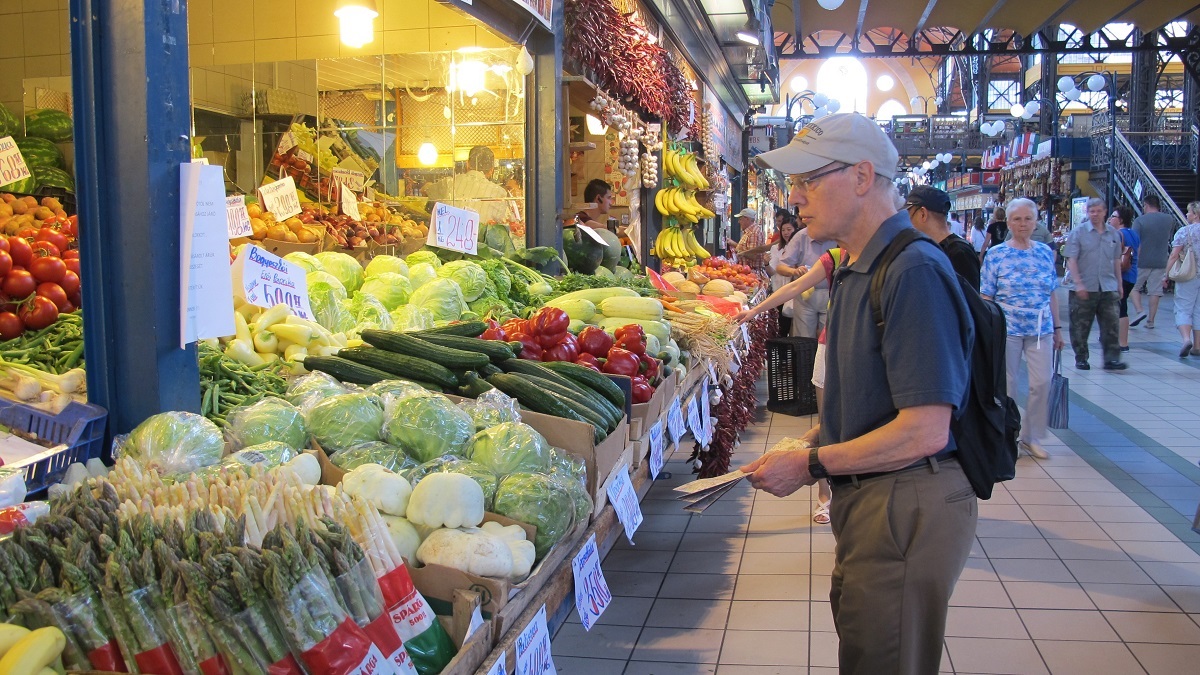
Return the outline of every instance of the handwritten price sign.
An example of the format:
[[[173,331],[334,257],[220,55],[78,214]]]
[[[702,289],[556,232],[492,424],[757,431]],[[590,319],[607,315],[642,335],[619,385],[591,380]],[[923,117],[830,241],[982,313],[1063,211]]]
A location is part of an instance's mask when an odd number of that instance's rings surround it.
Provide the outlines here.
[[[694,436],[698,441],[703,439],[703,429],[700,411],[699,394],[690,401],[688,408],[688,425]]]
[[[290,175],[282,179],[259,188],[260,200],[266,210],[273,214],[277,221],[281,222],[291,217],[301,213],[300,203],[294,180]]]
[[[280,303],[288,305],[294,315],[311,320],[315,317],[308,298],[306,275],[303,268],[254,245],[244,246],[233,264],[234,290],[251,305],[268,308]]]
[[[0,138],[0,186],[6,185],[29,178],[31,174],[19,149],[11,136]]]
[[[664,462],[663,455],[663,448],[664,442],[662,421],[660,420],[651,427],[649,433],[650,454],[649,455],[649,467],[652,479],[656,479],[663,467]]]
[[[479,221],[479,216],[476,212],[435,202],[432,221],[426,244],[473,255],[477,254]]]
[[[575,585],[575,598],[576,608],[585,631],[589,631],[605,610],[613,598],[600,566],[600,559],[594,533],[571,562]]]
[[[667,419],[668,425],[668,429],[672,442],[677,444],[686,432],[686,428],[681,405],[679,398],[675,398],[670,406]]]
[[[643,520],[643,516],[637,496],[627,473],[619,470],[607,489],[607,493],[610,501],[613,505],[618,519],[621,523],[629,541],[633,544],[633,536]]]
[[[535,616],[517,637],[515,657],[515,675],[557,675],[551,652],[551,643],[547,623],[547,613],[544,604]]]
[[[251,221],[246,208],[244,195],[234,195],[226,198],[226,210],[228,235],[230,239],[241,237],[250,237],[253,232]]]
[[[365,174],[359,171],[339,168],[334,168],[331,173],[331,178],[335,183],[339,183],[353,192],[363,192],[365,185]]]

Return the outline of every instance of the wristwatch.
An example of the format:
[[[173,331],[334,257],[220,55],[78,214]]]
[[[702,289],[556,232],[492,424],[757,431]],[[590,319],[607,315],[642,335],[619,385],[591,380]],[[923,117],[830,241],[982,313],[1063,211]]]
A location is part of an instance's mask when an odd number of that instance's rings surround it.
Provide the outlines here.
[[[828,479],[829,473],[820,461],[818,456],[819,446],[810,448],[808,469],[811,476],[815,479]]]

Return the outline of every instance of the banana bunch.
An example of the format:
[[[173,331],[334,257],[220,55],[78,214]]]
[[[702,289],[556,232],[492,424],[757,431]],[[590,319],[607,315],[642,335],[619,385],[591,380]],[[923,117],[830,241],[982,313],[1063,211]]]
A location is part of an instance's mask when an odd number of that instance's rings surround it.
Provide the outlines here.
[[[698,165],[695,153],[664,148],[663,162],[667,177],[676,179],[681,186],[691,190],[707,190],[712,186],[704,176]]]
[[[672,187],[659,190],[655,196],[655,205],[660,214],[666,217],[674,218],[677,222],[693,224],[697,223],[702,219],[713,218],[716,214],[702,205],[697,201],[693,190],[686,190],[681,187]]]
[[[672,225],[663,228],[657,236],[651,253],[673,267],[682,268],[694,264],[696,259],[704,260],[711,256],[698,241],[691,227],[681,227]]]

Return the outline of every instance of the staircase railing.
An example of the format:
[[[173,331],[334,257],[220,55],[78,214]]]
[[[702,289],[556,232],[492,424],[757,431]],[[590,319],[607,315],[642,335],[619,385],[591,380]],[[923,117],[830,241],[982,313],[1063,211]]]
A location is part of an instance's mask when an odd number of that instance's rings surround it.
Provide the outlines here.
[[[1159,196],[1164,206],[1163,210],[1174,215],[1180,224],[1186,222],[1185,216],[1124,135],[1119,129],[1115,133],[1115,151],[1112,155],[1112,168],[1115,172],[1117,190],[1123,194],[1126,202],[1134,206],[1135,210],[1140,210],[1140,197],[1152,191]],[[1109,195],[1110,201],[1116,195]],[[1141,188],[1139,192],[1136,188],[1139,184]]]

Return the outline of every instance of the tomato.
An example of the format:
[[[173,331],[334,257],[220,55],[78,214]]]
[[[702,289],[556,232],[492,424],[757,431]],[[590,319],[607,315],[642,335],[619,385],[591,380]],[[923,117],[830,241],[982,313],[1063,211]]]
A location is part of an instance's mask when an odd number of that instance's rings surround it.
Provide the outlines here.
[[[0,278],[7,274],[12,268],[12,259],[7,251],[0,251]]]
[[[57,230],[49,227],[42,227],[37,233],[37,240],[44,241],[54,244],[59,251],[67,249],[68,245],[68,238],[63,234]]]
[[[80,293],[76,293],[69,296],[68,300],[73,306],[77,308],[81,306],[82,302]]]
[[[7,237],[0,236],[0,251],[9,252],[10,248]]]
[[[80,260],[77,258],[68,258],[63,260],[64,264],[68,271],[74,272],[77,276],[80,275]]]
[[[35,238],[37,230],[31,226],[26,225],[17,230],[16,236],[26,240],[31,240]]]
[[[62,231],[67,234],[73,237],[78,236],[78,215],[70,215],[63,224]]]
[[[63,288],[59,284],[50,282],[43,282],[38,285],[36,292],[39,297],[43,297],[53,302],[59,311],[65,311],[63,308],[69,304],[68,295]]]
[[[62,280],[58,283],[69,297],[78,294],[80,287],[80,281],[77,274],[69,270],[64,272]]]
[[[0,285],[0,289],[8,298],[16,300],[24,299],[35,292],[37,287],[37,281],[27,270],[19,270],[13,269],[5,276],[3,281]]]
[[[52,256],[56,258],[60,258],[60,249],[52,243],[42,240],[38,240],[32,244],[31,249],[35,258],[41,256]]]
[[[43,257],[35,257],[29,267],[30,273],[40,282],[52,282],[56,284],[62,280],[67,270],[65,264],[60,258],[52,256],[47,256]]]
[[[32,259],[32,248],[27,240],[18,236],[10,236],[7,240],[11,257],[15,266],[27,267],[30,263]]]
[[[56,321],[59,315],[58,307],[51,300],[37,295],[32,301],[22,304],[18,311],[18,316],[25,326],[34,330],[38,330],[48,327]]]
[[[79,251],[75,249],[62,250],[60,257],[65,260],[70,259],[79,259],[80,257]]]
[[[24,325],[20,318],[14,313],[10,311],[0,312],[0,339],[5,340],[11,340],[21,335],[24,330]]]

